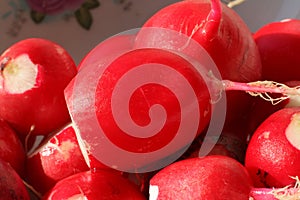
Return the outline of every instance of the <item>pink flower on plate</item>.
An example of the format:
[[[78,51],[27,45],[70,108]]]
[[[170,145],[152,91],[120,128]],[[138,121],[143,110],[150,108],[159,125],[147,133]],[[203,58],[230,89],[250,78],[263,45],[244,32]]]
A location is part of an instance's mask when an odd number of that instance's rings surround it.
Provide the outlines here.
[[[86,0],[27,0],[27,2],[31,9],[37,12],[45,14],[57,14],[62,12],[66,10],[78,9],[83,3]]]

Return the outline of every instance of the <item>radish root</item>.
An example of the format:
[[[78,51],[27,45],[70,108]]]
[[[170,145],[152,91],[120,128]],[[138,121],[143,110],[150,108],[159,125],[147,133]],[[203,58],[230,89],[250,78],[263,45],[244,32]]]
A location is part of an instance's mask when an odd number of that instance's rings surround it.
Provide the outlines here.
[[[294,186],[293,187],[291,186],[290,185],[282,188],[277,189],[273,189],[270,193],[271,194],[276,198],[279,200],[299,200],[300,198],[300,181],[298,177],[298,176],[294,177],[290,177],[292,178],[296,181]]]
[[[300,94],[300,86],[292,87],[290,87],[284,84],[272,81],[258,81],[254,82],[246,83],[235,82],[227,80],[222,80],[224,90],[228,91],[229,90],[237,90],[244,91],[248,93],[253,96],[258,96],[262,98],[267,101],[269,101],[274,105],[275,105],[285,100],[290,98],[292,96],[299,96]],[[275,93],[283,95],[280,97],[274,98],[270,96],[270,93]]]
[[[24,185],[37,197],[40,199],[42,198],[42,194],[40,193],[32,186],[25,181],[23,180]]]

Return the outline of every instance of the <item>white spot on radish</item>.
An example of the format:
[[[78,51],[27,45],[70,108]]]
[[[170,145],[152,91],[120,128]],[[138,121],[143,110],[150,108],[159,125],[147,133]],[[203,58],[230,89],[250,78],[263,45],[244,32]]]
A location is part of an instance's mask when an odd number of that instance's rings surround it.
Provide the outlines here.
[[[285,133],[287,139],[296,149],[300,150],[300,133],[299,135],[300,129],[300,113],[297,113],[293,115],[291,121],[286,130]]]
[[[16,58],[11,60],[5,65],[2,74],[3,72],[4,82],[4,87],[7,92],[12,93],[18,94],[23,93],[35,87],[37,80],[38,70],[38,66],[33,63],[27,54],[22,54]]]
[[[159,191],[159,187],[155,185],[150,185],[149,190],[149,196],[150,194],[149,200],[154,200],[158,199]]]
[[[262,133],[259,137],[259,139],[263,138],[264,139],[269,139],[270,135],[270,131],[266,131]]]
[[[265,139],[269,139],[270,135],[270,132],[265,132],[264,131],[263,136]]]
[[[65,51],[64,49],[59,46],[56,46],[56,50],[58,54],[63,55],[64,55]]]

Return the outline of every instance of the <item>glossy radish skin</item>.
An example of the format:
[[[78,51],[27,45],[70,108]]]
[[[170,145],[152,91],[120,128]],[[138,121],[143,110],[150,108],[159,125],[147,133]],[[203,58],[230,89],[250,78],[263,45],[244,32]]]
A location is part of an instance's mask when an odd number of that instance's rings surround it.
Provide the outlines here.
[[[256,187],[284,187],[295,183],[295,179],[292,178],[300,175],[300,150],[299,139],[298,135],[299,131],[300,107],[295,107],[293,108],[284,108],[274,113],[265,120],[257,129],[254,133],[247,148],[245,160],[245,164],[253,180]]]
[[[236,81],[250,81],[257,80],[261,75],[261,70],[259,54],[251,33],[248,27],[238,15],[230,8],[216,0],[185,0],[170,5],[160,10],[147,20],[143,27],[160,27],[178,31],[189,36],[193,39],[201,44],[208,52],[216,63],[224,79],[228,79]]]
[[[0,119],[0,158],[5,161],[9,163],[19,175],[23,177],[24,176],[25,162],[26,154],[22,144],[16,132],[10,127],[8,123],[3,120]]]
[[[143,27],[159,27],[174,30],[187,35],[202,45],[212,58],[216,64],[221,74],[223,79],[227,79],[235,81],[246,82],[258,80],[261,78],[261,63],[259,53],[251,33],[249,29],[242,19],[230,8],[223,4],[218,0],[185,0],[170,5],[160,10],[147,20]],[[245,115],[249,107],[251,99],[246,95],[240,92],[227,92],[228,106],[227,121],[235,121]],[[169,40],[168,36],[158,35],[152,34],[147,42],[150,43],[152,42],[158,46],[163,42]]]
[[[26,162],[27,178],[29,184],[33,186],[38,192],[43,194],[53,187],[56,182],[66,177],[74,174],[80,172],[88,170],[89,168],[85,161],[80,149],[72,124],[69,124],[59,131],[58,131],[53,135],[40,147],[34,152],[29,155]]]
[[[192,158],[176,162],[163,169],[155,175],[150,181],[150,199],[158,199],[156,200],[165,199],[190,200],[199,199],[234,199],[241,200],[243,199],[248,200],[250,191],[253,185],[250,176],[244,166],[235,160],[226,156],[212,155],[211,156]]]
[[[5,161],[1,159],[0,160],[0,175],[1,173],[0,182],[0,195],[1,199],[10,200],[22,199],[23,200],[28,200],[30,199],[29,194],[21,178],[13,168]]]
[[[69,115],[64,97],[63,91],[69,82],[77,73],[77,68],[72,58],[64,48],[53,42],[44,39],[34,38],[28,38],[20,41],[14,44],[4,51],[0,57],[0,64],[1,68],[0,79],[0,117],[8,121],[19,134],[24,137],[29,133],[34,134],[47,135],[71,121]]]
[[[146,200],[146,199],[134,184],[117,173],[111,171],[103,170],[98,170],[94,171],[88,171],[79,173],[68,177],[58,182],[45,196],[42,200],[50,200],[73,199],[78,199],[101,200],[107,200],[105,199],[114,200]]]
[[[132,172],[132,164],[135,167],[142,167],[170,155],[186,146],[208,125],[211,115],[211,105],[209,93],[207,86],[204,80],[195,69],[193,65],[187,60],[175,53],[161,49],[149,48],[132,50],[125,53],[120,56],[103,69],[102,63],[98,64],[100,67],[95,70],[98,71],[103,70],[103,74],[95,76],[95,72],[91,69],[91,65],[81,67],[78,76],[86,72],[92,72],[92,78],[88,76],[84,78],[80,84],[73,86],[78,82],[78,78],[73,79],[66,89],[65,92],[67,102],[73,121],[82,137],[91,138],[98,137],[98,140],[85,141],[90,146],[98,148],[103,139],[100,133],[96,135],[97,131],[97,127],[101,126],[101,130],[112,143],[124,152],[145,153],[154,152],[164,147],[178,135],[181,137],[171,148],[161,152],[158,156],[141,162],[138,161],[132,162],[122,158],[125,161],[120,165],[124,164],[122,171]],[[110,148],[100,148],[101,154],[97,151],[98,157],[102,162],[112,167],[120,167],[113,163],[106,163],[112,160],[110,156]],[[133,82],[127,81],[125,85],[118,82],[122,77],[135,77],[134,80],[146,80],[146,83]],[[135,125],[127,129],[128,133],[118,125],[126,120]],[[151,137],[144,137],[145,131],[141,131],[141,128],[152,132]],[[129,90],[130,97],[127,104],[124,98],[128,98],[122,93]],[[97,82],[95,90],[91,91],[90,86],[91,81]],[[165,109],[163,114],[161,109],[151,109],[158,105]],[[134,70],[140,70],[138,75],[133,75],[127,72],[138,72]],[[88,118],[94,116],[93,110],[95,110],[97,120]],[[85,102],[96,101],[90,105]],[[104,156],[108,161],[101,160]],[[79,93],[73,91],[75,87]],[[88,91],[81,95],[81,91]],[[130,116],[126,115],[128,110]],[[124,87],[121,93],[120,88]],[[117,83],[121,87],[116,87]]]
[[[272,22],[261,27],[253,36],[258,47],[261,56],[262,66],[262,71],[263,79],[267,80],[271,80],[279,82],[294,80],[299,80],[300,76],[299,70],[300,62],[299,56],[300,52],[300,19],[287,19],[279,22]]]

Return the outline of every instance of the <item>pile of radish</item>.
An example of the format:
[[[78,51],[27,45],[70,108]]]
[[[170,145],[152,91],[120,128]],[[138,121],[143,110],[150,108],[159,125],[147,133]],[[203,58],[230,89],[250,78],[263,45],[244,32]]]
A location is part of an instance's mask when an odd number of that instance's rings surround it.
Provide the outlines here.
[[[297,134],[300,129],[300,73],[297,69],[300,65],[300,19],[289,19],[264,25],[253,34],[242,19],[232,8],[218,0],[183,0],[163,8],[147,20],[141,29],[132,35],[118,35],[102,42],[86,55],[77,67],[67,51],[60,45],[42,38],[27,38],[16,43],[0,54],[0,199],[11,200],[35,200],[87,199],[91,200],[108,199],[192,200],[197,199],[271,200],[300,199],[300,138]],[[209,135],[210,125],[218,122],[212,120],[220,101],[225,98],[226,112],[221,131]],[[204,155],[200,154],[204,145],[213,147]],[[208,65],[214,65],[217,70],[212,72]],[[126,78],[130,73],[135,75],[135,79]],[[168,143],[172,143],[171,147],[161,151]],[[119,149],[124,150],[125,154],[119,154]],[[200,64],[204,68],[194,68]],[[114,149],[110,145],[119,147]]]

